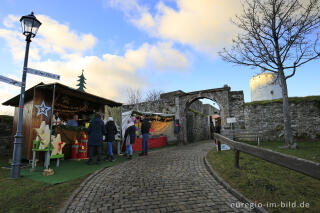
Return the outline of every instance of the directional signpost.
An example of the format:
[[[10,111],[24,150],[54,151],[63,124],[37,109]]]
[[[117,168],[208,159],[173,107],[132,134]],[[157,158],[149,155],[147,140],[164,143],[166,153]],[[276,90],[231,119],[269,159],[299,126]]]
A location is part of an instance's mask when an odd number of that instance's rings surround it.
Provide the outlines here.
[[[0,81],[10,84],[11,84],[15,86],[21,87],[21,82],[8,78],[4,76],[0,75]]]
[[[17,132],[15,138],[14,146],[13,159],[12,167],[11,172],[11,178],[15,179],[16,178],[20,177],[20,167],[21,157],[22,137],[23,139],[22,132],[22,117],[23,113],[24,97],[25,85],[26,79],[26,75],[27,73],[58,80],[60,80],[60,76],[58,75],[26,67],[27,63],[26,64],[27,59],[26,57],[25,62],[25,67],[23,70],[23,83],[4,76],[0,75],[0,81],[9,84],[20,87],[21,89],[20,99],[19,104],[19,112]],[[52,121],[54,103],[55,91],[55,83],[54,85],[54,90],[52,103],[51,118],[50,136],[49,149],[50,150],[51,143]],[[47,153],[47,156],[50,163],[50,153]],[[45,169],[48,169],[49,164],[47,164]],[[28,44],[30,43],[27,43],[27,51],[28,49]]]
[[[39,70],[34,69],[30,68],[26,68],[27,72],[27,73],[41,76],[58,80],[60,80],[60,75],[50,73]],[[11,84],[15,86],[21,87],[22,83],[19,81],[14,80],[10,78],[8,78],[4,76],[0,75],[0,81],[3,82],[8,83],[6,84]]]
[[[54,79],[59,80],[60,80],[60,76],[55,74],[50,73],[35,69],[29,68],[25,68],[27,69],[27,73],[41,76]]]

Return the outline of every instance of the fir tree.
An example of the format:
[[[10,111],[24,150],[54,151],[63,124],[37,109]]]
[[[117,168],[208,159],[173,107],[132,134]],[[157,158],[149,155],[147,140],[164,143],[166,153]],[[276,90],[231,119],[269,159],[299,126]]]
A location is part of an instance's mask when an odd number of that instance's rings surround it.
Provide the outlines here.
[[[76,85],[80,87],[76,90],[79,90],[83,92],[86,92],[83,90],[87,88],[85,86],[86,82],[85,81],[86,79],[83,74],[84,70],[82,70],[82,74],[79,76],[77,77],[80,79],[76,80],[80,82]]]

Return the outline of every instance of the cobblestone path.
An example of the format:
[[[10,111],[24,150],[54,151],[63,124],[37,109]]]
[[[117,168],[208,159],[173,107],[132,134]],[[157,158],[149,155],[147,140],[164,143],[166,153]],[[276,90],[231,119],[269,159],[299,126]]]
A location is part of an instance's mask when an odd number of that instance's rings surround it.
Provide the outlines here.
[[[79,192],[67,205],[66,212],[146,212],[235,212],[247,212],[247,209],[231,209],[230,204],[238,200],[223,188],[210,174],[207,170],[204,163],[204,157],[210,149],[214,147],[214,143],[207,141],[195,143],[188,145],[162,149],[150,152],[148,156],[140,157],[116,166],[105,169],[93,177],[88,183],[81,187]]]

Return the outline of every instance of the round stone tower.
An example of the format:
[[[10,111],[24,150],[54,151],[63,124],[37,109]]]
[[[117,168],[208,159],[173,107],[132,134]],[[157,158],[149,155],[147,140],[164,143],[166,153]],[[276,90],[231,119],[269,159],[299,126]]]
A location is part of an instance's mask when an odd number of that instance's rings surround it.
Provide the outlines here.
[[[251,78],[250,80],[251,100],[251,101],[255,101],[270,100],[282,98],[282,92],[279,79],[278,81],[277,79],[277,75],[273,73],[262,73]]]

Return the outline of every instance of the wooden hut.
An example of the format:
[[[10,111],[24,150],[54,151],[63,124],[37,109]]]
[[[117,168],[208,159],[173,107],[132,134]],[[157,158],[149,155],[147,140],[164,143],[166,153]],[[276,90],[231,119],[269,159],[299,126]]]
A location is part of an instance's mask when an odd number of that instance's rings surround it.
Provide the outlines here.
[[[39,113],[39,107],[42,103],[47,107],[52,107],[53,93],[55,93],[54,106],[54,110],[59,112],[62,120],[67,120],[72,118],[73,114],[79,114],[79,129],[85,129],[85,123],[89,122],[95,112],[99,112],[104,114],[105,106],[106,105],[110,107],[119,107],[123,104],[120,103],[77,90],[59,83],[47,84],[41,83],[25,91],[25,100],[23,116],[23,138],[22,159],[32,160],[32,152],[33,140],[35,139],[36,135],[34,128],[38,128],[43,120],[47,124],[51,125],[51,109],[46,113]],[[65,156],[68,158],[71,154],[71,144],[74,136],[80,133],[74,128],[57,128],[56,133],[66,133],[61,135],[62,141],[68,143],[64,149]],[[16,134],[17,125],[19,110],[19,102],[20,94],[2,104],[16,107],[15,108],[13,125],[12,148],[13,148],[14,135]]]

